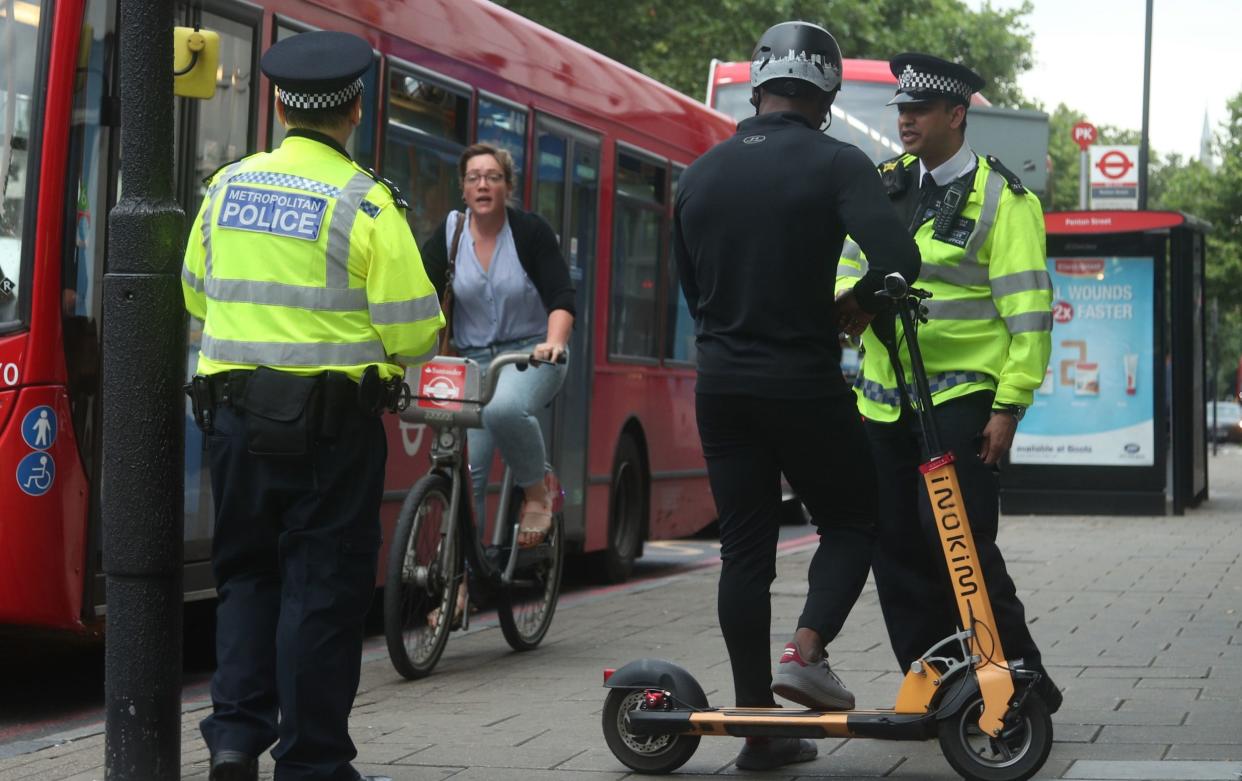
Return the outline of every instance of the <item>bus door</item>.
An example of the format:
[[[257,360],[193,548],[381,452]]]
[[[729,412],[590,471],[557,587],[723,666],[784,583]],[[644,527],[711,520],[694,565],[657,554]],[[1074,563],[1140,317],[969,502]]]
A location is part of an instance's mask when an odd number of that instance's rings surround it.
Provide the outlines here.
[[[544,432],[549,440],[551,456],[565,493],[564,513],[568,540],[580,543],[585,540],[585,503],[592,367],[591,336],[594,323],[591,309],[596,259],[600,161],[600,143],[597,137],[559,121],[541,116],[536,120],[533,207],[556,231],[576,289],[575,306],[577,311],[569,348],[570,356],[566,381],[554,407],[552,427]]]
[[[220,56],[215,96],[207,101],[177,97],[175,157],[177,196],[185,211],[187,231],[207,191],[203,180],[224,165],[257,151],[258,70],[257,63],[261,34],[262,12],[246,3],[212,0],[204,4],[195,3],[178,16],[180,22],[220,33]],[[204,436],[194,423],[188,399],[185,408],[185,430],[184,583],[187,599],[214,596],[214,581],[210,572],[213,509]],[[203,323],[190,317],[187,347],[187,380],[195,374]]]

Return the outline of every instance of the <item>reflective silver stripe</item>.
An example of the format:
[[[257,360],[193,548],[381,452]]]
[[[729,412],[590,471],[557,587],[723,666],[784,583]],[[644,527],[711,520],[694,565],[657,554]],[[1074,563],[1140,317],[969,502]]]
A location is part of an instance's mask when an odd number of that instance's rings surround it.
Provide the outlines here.
[[[998,298],[1013,294],[1034,291],[1052,291],[1050,276],[1045,269],[1018,272],[997,277],[990,281],[993,298]]]
[[[247,341],[219,339],[205,333],[202,338],[201,351],[202,355],[212,360],[234,363],[273,366],[317,367],[322,366],[346,366],[386,362],[386,354],[381,342],[377,340],[354,343],[296,343]]]
[[[861,249],[857,243],[852,240],[847,239],[844,243],[841,255],[841,257],[853,260],[859,260],[861,257]]]
[[[350,249],[350,236],[362,201],[367,193],[375,186],[376,182],[367,175],[359,172],[354,175],[341,191],[340,197],[336,202],[330,223],[326,259],[326,286],[330,288],[348,288],[348,264]]]
[[[943,265],[927,262],[922,265],[919,277],[920,282],[937,281],[964,287],[969,286],[986,286],[988,282],[988,274],[987,267],[974,263],[967,263],[963,261],[960,265],[953,266]]]
[[[1011,335],[1032,332],[1042,332],[1051,331],[1053,327],[1053,320],[1050,312],[1029,312],[1004,318],[1008,330]]]
[[[974,229],[965,246],[962,264],[978,263],[978,253],[986,241],[995,222],[1001,198],[1005,184],[1004,178],[994,170],[988,170],[984,191],[984,200]]]
[[[383,325],[412,323],[436,317],[440,312],[440,306],[438,298],[435,294],[428,295],[402,301],[376,303],[372,302],[369,307],[372,324]]]
[[[863,272],[859,269],[852,266],[842,264],[838,264],[837,276],[840,277],[854,278],[863,276]]]
[[[395,355],[391,358],[398,363],[405,366],[415,366],[429,361],[437,355],[438,342],[427,352],[419,356]]]
[[[204,268],[204,276],[209,279],[212,275],[212,260],[211,237],[215,200],[220,190],[229,180],[236,169],[241,165],[242,161],[238,161],[224,169],[215,179],[206,196],[207,204],[201,224],[202,241],[205,249]]]
[[[335,289],[284,284],[276,282],[213,278],[207,280],[206,293],[212,300],[229,303],[245,303],[291,307],[309,310],[334,311],[366,311],[368,306],[366,290],[362,288]]]
[[[188,267],[183,265],[182,274],[182,278],[183,282],[196,292],[202,293],[204,289],[202,279],[191,272]]]
[[[998,313],[994,304],[991,299],[937,300],[933,298],[923,302],[928,310],[928,319],[943,320],[991,320],[998,318]]]

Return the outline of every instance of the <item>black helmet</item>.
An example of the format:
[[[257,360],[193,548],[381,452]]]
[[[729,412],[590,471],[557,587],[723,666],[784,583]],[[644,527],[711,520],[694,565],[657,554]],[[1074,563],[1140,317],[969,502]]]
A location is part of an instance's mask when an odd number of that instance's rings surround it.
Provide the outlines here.
[[[756,45],[751,62],[751,85],[753,89],[773,79],[792,79],[808,82],[826,93],[832,93],[840,88],[842,80],[842,57],[840,49],[832,35],[824,28],[808,22],[790,21],[771,26],[761,37]]]

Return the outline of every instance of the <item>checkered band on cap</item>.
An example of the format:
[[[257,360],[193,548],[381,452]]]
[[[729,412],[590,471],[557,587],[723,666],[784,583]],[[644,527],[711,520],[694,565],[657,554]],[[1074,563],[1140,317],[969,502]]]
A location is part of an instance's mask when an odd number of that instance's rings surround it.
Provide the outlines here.
[[[328,93],[306,93],[289,91],[281,88],[279,92],[280,101],[287,107],[298,109],[320,109],[334,107],[348,102],[363,92],[363,81],[360,77],[352,83],[341,89]]]
[[[957,96],[969,102],[974,90],[964,81],[948,76],[915,70],[914,66],[907,64],[899,77],[899,92],[931,92]]]

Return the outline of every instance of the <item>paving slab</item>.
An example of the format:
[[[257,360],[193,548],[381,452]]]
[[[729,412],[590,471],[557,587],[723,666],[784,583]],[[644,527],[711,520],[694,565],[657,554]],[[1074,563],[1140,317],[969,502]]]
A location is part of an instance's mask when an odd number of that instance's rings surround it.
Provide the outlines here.
[[[1242,766],[1242,488],[1241,449],[1213,459],[1212,487],[1221,496],[1182,517],[1005,516],[999,538],[1053,680],[1065,691],[1065,708],[1053,717],[1055,741],[1048,762],[1035,778],[1110,781],[1121,779],[1237,781]],[[716,619],[716,569],[707,567],[677,576],[566,598],[542,647],[530,653],[510,653],[493,618],[479,613],[468,632],[454,634],[435,674],[419,682],[406,681],[393,672],[380,637],[367,641],[362,681],[351,724],[361,770],[403,781],[454,779],[634,779],[605,746],[601,732],[602,670],[645,655],[672,659],[693,672],[714,704],[731,704],[732,678]],[[770,779],[917,779],[947,781],[956,777],[934,742],[918,743],[849,739],[821,740],[815,761],[770,773],[744,773],[732,765],[741,741],[705,738],[679,777],[737,776]],[[830,651],[833,665],[865,706],[890,706],[902,676],[895,668],[873,585],[869,584]],[[103,781],[103,724],[94,724],[37,740],[0,744],[0,781]],[[804,593],[810,547],[788,549],[778,562],[769,649],[775,659],[794,628]],[[208,704],[200,698],[185,701],[182,728],[182,779],[206,781],[207,755],[196,730]],[[271,781],[272,759],[263,757],[260,778]]]

